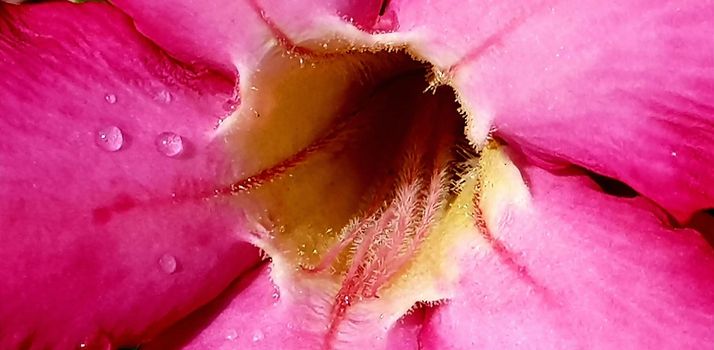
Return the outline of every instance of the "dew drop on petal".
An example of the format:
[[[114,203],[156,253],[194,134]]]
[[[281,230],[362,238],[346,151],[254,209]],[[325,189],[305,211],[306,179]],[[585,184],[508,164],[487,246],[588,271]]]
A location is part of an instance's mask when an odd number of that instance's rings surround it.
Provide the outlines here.
[[[158,151],[163,154],[169,157],[175,157],[181,154],[184,148],[183,143],[182,137],[172,132],[163,132],[157,136],[156,141],[156,146]]]
[[[237,339],[238,335],[236,330],[234,329],[229,329],[226,334],[226,339],[229,340],[233,341],[233,340]]]
[[[123,133],[118,127],[114,126],[108,126],[98,130],[96,134],[96,144],[101,148],[106,151],[113,152],[120,150],[122,148],[124,141]]]
[[[233,112],[236,110],[238,103],[239,102],[235,99],[231,99],[224,102],[223,107],[223,109],[227,112]]]
[[[112,94],[106,94],[104,97],[106,102],[110,103],[108,104],[113,104],[117,102],[117,98],[116,95]]]
[[[256,330],[253,335],[252,340],[254,342],[258,342],[262,340],[263,340],[264,336],[263,332],[260,330]]]
[[[165,273],[169,274],[173,274],[176,270],[177,264],[176,260],[174,256],[167,254],[165,254],[160,257],[158,262],[160,267]]]

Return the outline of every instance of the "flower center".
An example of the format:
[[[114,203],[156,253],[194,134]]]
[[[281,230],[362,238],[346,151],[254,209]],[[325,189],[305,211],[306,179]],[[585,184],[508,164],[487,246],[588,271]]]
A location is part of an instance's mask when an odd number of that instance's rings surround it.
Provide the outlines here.
[[[265,251],[274,264],[273,278],[281,291],[290,290],[292,295],[313,294],[312,299],[326,301],[324,316],[328,339],[337,339],[344,326],[375,310],[388,322],[397,319],[419,302],[434,302],[449,297],[449,284],[457,275],[453,253],[461,237],[473,234],[473,193],[476,183],[468,171],[474,157],[463,134],[464,124],[453,92],[447,87],[429,88],[428,67],[411,59],[405,53],[383,52],[356,52],[309,57],[294,57],[277,51],[264,59],[254,76],[241,77],[242,101],[236,117],[221,127],[227,145],[235,154],[237,173],[227,177],[240,179],[225,187],[254,224],[251,240]]]

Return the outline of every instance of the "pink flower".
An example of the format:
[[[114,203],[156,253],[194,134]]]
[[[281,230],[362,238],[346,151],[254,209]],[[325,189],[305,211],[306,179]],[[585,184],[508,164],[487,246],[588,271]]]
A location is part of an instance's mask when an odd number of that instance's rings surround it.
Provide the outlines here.
[[[1,5],[0,27],[0,346],[4,349],[103,349],[142,344],[142,349],[399,349],[624,348],[705,349],[714,345],[714,253],[704,236],[712,237],[714,196],[714,6],[697,1],[552,2],[424,0],[363,0],[293,1],[275,0],[157,1],[117,0],[112,3]]]

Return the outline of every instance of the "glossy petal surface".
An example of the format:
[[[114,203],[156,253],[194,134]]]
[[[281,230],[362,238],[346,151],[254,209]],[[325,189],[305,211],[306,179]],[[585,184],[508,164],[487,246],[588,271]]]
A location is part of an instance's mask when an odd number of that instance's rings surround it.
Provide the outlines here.
[[[147,345],[146,349],[171,349],[178,348],[194,350],[209,349],[270,349],[277,348],[289,350],[323,348],[325,339],[321,334],[325,329],[310,323],[321,310],[309,308],[308,304],[299,303],[302,296],[285,296],[270,282],[270,269],[267,264],[243,279],[210,305],[170,329],[155,340]],[[371,339],[371,344],[377,349],[401,350],[417,348],[417,335],[421,328],[422,312],[416,312],[401,320],[381,338]],[[334,348],[350,349],[366,339],[355,339],[355,343],[338,345]]]
[[[256,249],[241,241],[243,214],[218,199],[199,199],[191,195],[214,184],[229,164],[211,143],[214,125],[225,112],[222,106],[232,92],[233,82],[207,70],[193,70],[176,63],[137,33],[127,17],[105,4],[52,3],[26,6],[4,6],[0,11],[0,93],[3,97],[0,106],[0,213],[0,280],[0,348],[32,348],[74,349],[83,343],[90,348],[135,343],[180,318],[212,298],[257,259]],[[182,138],[180,154],[169,157],[157,148],[159,133],[172,132]],[[109,147],[98,133],[109,130],[115,136],[118,129],[123,136]]]
[[[561,349],[585,348],[598,349],[629,348],[693,349],[709,347],[714,341],[714,253],[698,232],[687,229],[672,229],[663,224],[652,205],[641,199],[624,199],[602,194],[588,178],[576,173],[556,175],[528,164],[520,168],[530,188],[529,198],[524,201],[503,195],[505,188],[523,187],[513,181],[484,192],[484,196],[491,196],[483,208],[491,236],[490,243],[473,249],[462,262],[474,272],[463,275],[457,295],[447,304],[436,309],[430,316],[420,337],[427,349],[516,348]]]
[[[252,73],[243,71],[253,69],[271,45],[281,40],[304,39],[328,21],[337,22],[352,20],[356,25],[365,28],[372,28],[377,20],[380,3],[378,0],[343,0],[311,1],[293,0],[285,1],[241,0],[237,1],[229,0],[212,1],[208,4],[196,1],[166,1],[116,0],[112,2],[126,12],[135,20],[139,29],[158,44],[170,52],[186,60],[209,63],[224,70],[234,72],[237,67],[239,74]],[[291,46],[286,41],[281,44]]]

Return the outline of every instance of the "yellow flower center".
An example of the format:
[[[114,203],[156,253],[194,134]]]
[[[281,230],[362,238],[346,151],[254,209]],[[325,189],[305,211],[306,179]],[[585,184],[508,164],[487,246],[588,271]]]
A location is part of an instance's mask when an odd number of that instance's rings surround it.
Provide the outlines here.
[[[439,87],[428,66],[415,61],[403,52],[356,52],[296,57],[277,50],[266,57],[253,75],[241,78],[241,105],[236,118],[221,128],[228,149],[235,154],[237,174],[227,174],[227,178],[238,179],[226,187],[237,205],[248,210],[247,214],[253,225],[251,238],[273,261],[272,279],[287,298],[311,298],[323,317],[327,339],[338,340],[346,322],[352,324],[364,318],[376,325],[389,325],[420,303],[433,303],[449,298],[462,267],[457,263],[462,250],[473,248],[486,226],[484,216],[478,205],[485,177],[479,162],[499,162],[500,152],[488,147],[489,157],[479,156],[463,135],[465,124],[453,91],[447,86]]]

